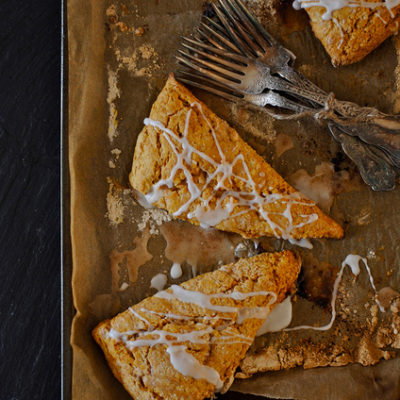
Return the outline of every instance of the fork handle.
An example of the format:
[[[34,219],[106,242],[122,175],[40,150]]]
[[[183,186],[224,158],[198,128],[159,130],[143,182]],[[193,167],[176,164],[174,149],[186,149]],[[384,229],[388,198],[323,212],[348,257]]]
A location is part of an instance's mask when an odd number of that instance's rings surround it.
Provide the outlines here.
[[[281,108],[297,113],[302,113],[307,111],[311,111],[312,109],[304,106],[279,94],[271,90],[270,91],[258,94],[244,94],[243,100],[255,105],[262,107],[269,106]]]
[[[374,191],[386,191],[391,190],[395,187],[396,177],[396,173],[393,167],[393,161],[385,152],[374,146],[368,144],[356,137],[348,134],[341,125],[327,121],[329,130],[336,141],[338,141],[346,155],[353,161],[359,171],[361,176],[365,183],[371,187]],[[264,107],[268,105],[275,107],[279,107],[297,113],[302,113],[312,111],[311,108],[297,103],[286,98],[270,90],[269,92],[256,95],[245,95],[243,100],[258,106]]]
[[[353,137],[357,137],[366,143],[381,149],[385,152],[392,165],[397,168],[400,168],[400,129],[389,129],[373,123],[357,123],[355,124],[338,124],[341,130]],[[389,118],[384,120],[389,127],[393,122],[393,125],[397,124],[398,120]]]
[[[328,126],[333,136],[340,144],[345,153],[356,165],[364,182],[368,185],[375,191],[386,191],[394,189],[396,181],[396,174],[394,170],[386,160],[385,155],[382,151],[372,146],[368,146],[360,140],[343,132],[337,125],[330,123]]]
[[[393,166],[400,168],[400,116],[395,116],[387,115],[372,107],[362,107],[355,103],[346,101],[342,101],[334,99],[331,103],[332,108],[338,115],[344,119],[341,129],[351,136],[356,136],[366,143],[371,144],[384,150],[390,159]],[[276,71],[281,77],[285,79],[285,86],[292,84],[295,88],[290,92],[312,101],[322,106],[328,104],[329,99],[329,95],[312,82],[302,74],[289,66],[285,66]],[[346,119],[355,119],[363,117],[363,122],[346,124]]]
[[[286,65],[274,71],[279,75],[286,80],[299,89],[298,94],[305,98],[314,102],[323,107],[329,101],[329,94],[311,81],[298,71],[290,66]],[[332,103],[333,109],[341,116],[345,118],[354,118],[360,115],[369,115],[375,118],[379,122],[375,122],[379,125],[380,120],[384,119],[393,118],[396,123],[396,129],[400,129],[400,117],[388,115],[381,112],[377,109],[372,107],[363,107],[353,102],[334,99]]]

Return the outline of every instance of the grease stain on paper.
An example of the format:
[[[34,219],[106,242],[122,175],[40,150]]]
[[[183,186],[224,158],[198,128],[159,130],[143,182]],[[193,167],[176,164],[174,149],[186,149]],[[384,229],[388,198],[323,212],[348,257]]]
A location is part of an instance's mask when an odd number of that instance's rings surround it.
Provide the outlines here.
[[[335,196],[347,189],[347,187],[350,181],[350,173],[344,170],[336,172],[332,163],[328,162],[323,162],[316,166],[313,176],[311,175],[304,169],[300,169],[290,176],[288,180],[300,192],[316,202],[324,211],[328,212],[332,205]]]
[[[282,133],[278,134],[275,140],[274,144],[276,157],[278,158],[287,151],[293,148],[294,146],[292,139],[290,136]]]
[[[235,260],[235,244],[227,234],[213,229],[203,229],[185,222],[173,221],[161,225],[160,230],[167,243],[165,251],[165,255],[170,261],[181,265],[185,262],[191,266],[193,275],[204,272],[208,269],[216,266],[230,263]]]
[[[133,250],[129,250],[121,251],[113,250],[110,256],[112,280],[112,291],[115,292],[123,290],[120,284],[121,278],[126,270],[128,280],[132,283],[136,282],[138,275],[138,271],[141,266],[145,264],[153,258],[153,255],[148,251],[147,246],[149,240],[151,236],[149,229],[146,229],[141,236],[134,237],[133,243],[135,246]]]
[[[89,310],[99,321],[115,316],[120,310],[121,305],[118,296],[111,294],[100,294],[95,297],[89,304]]]

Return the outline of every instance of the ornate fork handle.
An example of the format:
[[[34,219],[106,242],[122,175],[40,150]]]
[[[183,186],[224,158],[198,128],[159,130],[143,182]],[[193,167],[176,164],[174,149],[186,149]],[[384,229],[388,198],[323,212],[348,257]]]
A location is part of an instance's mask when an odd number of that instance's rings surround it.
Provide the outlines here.
[[[348,134],[352,136],[356,136],[366,143],[371,144],[384,150],[387,154],[393,166],[400,168],[400,117],[385,114],[374,108],[370,107],[362,107],[352,102],[336,100],[333,96],[325,92],[299,72],[289,66],[285,66],[276,70],[276,72],[283,80],[282,90],[290,94],[294,94],[325,108],[326,112],[317,113],[316,116],[321,119],[332,121]]]
[[[387,115],[371,107],[362,107],[354,103],[336,100],[333,94],[325,92],[298,71],[291,67],[295,57],[291,52],[278,44],[250,12],[240,0],[217,0],[213,5],[218,21],[209,19],[198,30],[198,36],[193,39],[184,38],[183,50],[178,50],[180,54],[177,58],[183,67],[181,79],[185,82],[209,91],[231,101],[243,101],[252,105],[261,106],[270,115],[278,119],[297,119],[307,116],[312,117],[327,124],[333,136],[341,145],[344,151],[357,166],[365,182],[375,190],[390,190],[395,186],[396,176],[400,171],[400,116]]]
[[[343,127],[332,121],[326,121],[334,139],[339,142],[343,150],[356,165],[364,181],[375,191],[385,191],[395,188],[396,174],[391,165],[395,165],[391,156],[377,147],[368,145],[354,135],[349,134]],[[294,112],[293,117],[302,113],[311,113],[316,111],[313,108],[299,104],[273,91],[254,95],[245,95],[243,100],[252,104],[262,107],[268,106],[277,107]],[[282,119],[292,118],[292,115],[287,115],[271,113],[275,118]]]
[[[378,149],[374,150],[356,138],[343,133],[339,127],[333,124],[327,124],[334,138],[340,143],[342,148],[345,153],[356,165],[364,181],[375,191],[384,191],[391,190],[395,187],[396,175],[395,171],[391,168],[389,163],[385,161],[385,155],[381,153]]]
[[[375,146],[383,150],[393,166],[400,169],[400,131],[387,129],[371,123],[363,123],[361,124],[354,124],[348,125],[338,124],[344,132],[351,136],[360,138],[364,142]],[[386,121],[392,122],[392,120],[388,120]]]

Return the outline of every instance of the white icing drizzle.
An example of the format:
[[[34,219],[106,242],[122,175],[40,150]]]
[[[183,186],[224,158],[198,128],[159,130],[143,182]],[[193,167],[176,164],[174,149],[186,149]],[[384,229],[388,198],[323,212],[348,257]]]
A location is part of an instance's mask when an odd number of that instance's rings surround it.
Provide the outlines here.
[[[381,13],[380,9],[379,12],[378,12],[374,15],[379,19],[380,19],[383,24],[386,25],[387,25],[388,21],[385,21],[382,16]]]
[[[110,332],[110,337],[124,341],[128,348],[131,350],[137,347],[142,347],[147,346],[152,347],[158,344],[164,344],[169,346],[174,343],[181,343],[188,342],[196,344],[207,344],[208,340],[203,337],[211,333],[213,329],[209,328],[201,330],[192,331],[185,333],[176,333],[163,330],[137,331],[129,331],[121,333],[111,329]],[[136,339],[132,340],[127,338],[132,335],[136,335]],[[148,336],[156,336],[156,338],[148,338]]]
[[[257,332],[256,336],[260,336],[268,332],[275,332],[280,331],[290,325],[292,318],[292,305],[291,298],[289,295],[285,300],[277,305],[271,312],[264,323]]]
[[[196,219],[202,227],[206,228],[215,226],[228,218],[234,218],[254,210],[267,223],[276,236],[286,239],[290,238],[292,231],[312,223],[318,219],[318,215],[314,213],[300,215],[301,221],[294,224],[291,208],[294,204],[312,207],[315,203],[310,200],[300,200],[301,196],[298,192],[287,194],[272,193],[264,194],[254,181],[249,171],[249,167],[242,154],[237,155],[232,162],[228,162],[217,138],[214,128],[205,115],[200,104],[194,101],[186,115],[184,131],[181,137],[166,127],[159,121],[146,118],[143,124],[156,128],[161,131],[163,136],[168,143],[176,157],[176,162],[172,169],[168,178],[162,179],[155,183],[145,197],[148,203],[153,204],[162,197],[166,188],[170,189],[174,187],[174,179],[179,170],[184,175],[190,197],[179,209],[172,214],[175,218],[186,214],[189,219]],[[190,144],[188,138],[188,133],[191,116],[194,108],[198,109],[202,117],[209,127],[218,152],[219,160],[215,160]],[[195,182],[189,168],[195,160],[191,158],[194,154],[208,164],[208,168],[200,167],[207,175],[206,181],[202,184]],[[211,187],[214,192],[218,192],[218,197],[215,205],[212,209],[210,203],[213,196],[203,197],[205,190]],[[242,181],[247,190],[235,191],[228,188],[233,179]],[[284,211],[268,212],[264,207],[277,202],[286,207]],[[236,165],[241,165],[244,172],[244,177],[236,174],[233,171]],[[194,211],[188,213],[189,208],[195,201],[199,202]],[[209,186],[217,180],[215,187]],[[278,218],[279,222],[272,220]],[[235,212],[238,207],[240,211]]]
[[[298,240],[290,238],[288,240],[290,244],[305,248],[309,249],[313,249],[313,245],[310,240],[305,238]]]
[[[239,324],[243,323],[243,321],[250,318],[257,319],[266,319],[270,311],[270,305],[275,302],[275,300],[271,302],[265,307],[244,307],[239,310],[236,322]]]
[[[385,312],[385,309],[382,305],[377,297],[377,291],[370,268],[368,264],[367,259],[358,255],[349,254],[343,262],[342,265],[348,265],[351,269],[354,275],[359,275],[360,271],[360,269],[359,262],[362,260],[369,276],[369,280],[372,287],[375,293],[375,301],[379,308],[381,312]]]
[[[318,327],[307,325],[302,325],[290,328],[283,329],[285,331],[289,331],[305,329],[311,329],[321,331],[329,330],[332,326],[335,320],[336,316],[336,300],[339,286],[343,275],[344,269],[348,265],[355,276],[358,276],[360,272],[360,266],[359,264],[362,260],[369,277],[371,286],[375,292],[375,301],[381,311],[384,312],[385,310],[381,303],[379,301],[377,297],[377,292],[371,272],[366,258],[360,256],[355,254],[348,254],[342,264],[341,269],[340,269],[336,279],[334,285],[331,302],[331,309],[332,309],[330,322],[326,325]]]
[[[217,391],[223,388],[223,383],[218,372],[211,367],[201,364],[188,350],[187,343],[206,345],[217,343],[221,345],[242,344],[251,345],[252,339],[233,330],[230,324],[238,321],[218,316],[201,316],[202,319],[214,319],[227,320],[230,321],[216,329],[206,326],[205,328],[182,333],[171,332],[154,328],[146,318],[131,308],[128,311],[135,317],[146,324],[146,330],[140,330],[119,332],[112,327],[107,336],[117,341],[122,341],[131,352],[136,347],[163,345],[167,346],[166,352],[170,355],[170,361],[175,370],[185,376],[189,376],[195,379],[203,379],[214,385]],[[241,323],[247,318],[265,318],[271,305],[276,301],[277,297],[275,293],[267,291],[260,291],[244,293],[236,291],[229,293],[206,294],[188,290],[176,285],[172,285],[168,292],[164,291],[158,293],[154,296],[166,300],[174,300],[197,305],[211,311],[237,313]],[[241,306],[220,306],[212,304],[212,299],[223,298],[239,301],[256,296],[265,296],[272,297],[266,307],[245,307],[246,312],[241,314]],[[175,320],[193,320],[193,317],[168,313],[163,313],[140,308],[142,314],[153,314]],[[197,329],[202,327],[204,323],[198,322],[194,325]],[[219,337],[218,332],[224,330],[224,334]]]
[[[338,51],[341,47],[343,43],[344,39],[344,34],[343,29],[339,23],[337,19],[332,17],[332,20],[333,22],[336,26],[340,33],[341,37],[341,38],[337,46]]]
[[[221,390],[223,386],[223,382],[220,378],[219,374],[216,370],[211,367],[202,364],[194,357],[189,353],[187,351],[185,346],[169,346],[166,351],[170,355],[170,359],[171,363],[176,370],[185,376],[189,376],[195,379],[203,379],[209,382],[214,385],[217,391]]]
[[[356,8],[368,8],[373,10],[384,5],[390,13],[393,18],[392,9],[400,5],[400,0],[388,0],[375,2],[360,0],[295,0],[293,3],[293,7],[298,10],[312,7],[317,6],[325,8],[326,12],[323,14],[322,19],[324,20],[328,20],[332,19],[332,13],[345,7]]]
[[[161,273],[160,273],[156,275],[151,279],[151,288],[154,288],[159,291],[163,289],[165,286],[167,282],[167,277],[165,274]]]
[[[177,262],[174,262],[170,270],[170,274],[171,278],[176,279],[180,278],[182,275],[182,271],[181,264]]]
[[[227,344],[246,343],[250,345],[251,344],[253,340],[247,336],[235,332],[230,328],[229,328],[224,331],[229,334],[228,335],[216,337],[211,338],[211,343],[215,343],[217,342],[220,344]],[[235,339],[237,340],[231,340],[233,339],[231,338]]]
[[[131,307],[128,308],[129,312],[135,316],[137,318],[144,322],[148,327],[148,328],[152,329],[152,327],[148,320],[147,319],[143,317],[138,313]]]
[[[188,320],[192,319],[192,317],[181,315],[170,313],[165,313],[157,312],[155,311],[142,308],[141,307],[141,311],[147,314],[147,313],[156,315],[160,317],[164,317],[168,319],[177,320]]]
[[[250,292],[246,293],[242,292],[221,293],[211,294],[206,294],[199,292],[189,290],[177,285],[173,285],[168,289],[172,292],[163,291],[156,294],[155,297],[171,300],[177,300],[186,303],[195,304],[206,309],[218,312],[238,313],[240,308],[233,306],[215,305],[211,303],[211,299],[222,298],[230,298],[236,300],[245,300],[246,298],[258,296],[271,296],[273,300],[270,301],[276,302],[276,293],[266,291]]]

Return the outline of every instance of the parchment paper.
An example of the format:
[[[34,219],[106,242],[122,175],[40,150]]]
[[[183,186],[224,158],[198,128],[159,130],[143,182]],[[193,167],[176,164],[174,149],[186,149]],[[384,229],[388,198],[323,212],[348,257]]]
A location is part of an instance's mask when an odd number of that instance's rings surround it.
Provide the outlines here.
[[[73,297],[76,313],[72,326],[73,368],[72,399],[129,399],[128,395],[113,377],[89,333],[96,324],[156,291],[150,287],[150,280],[157,272],[168,272],[171,265],[163,233],[166,228],[178,241],[181,227],[173,231],[165,213],[145,210],[134,201],[128,187],[128,175],[137,136],[154,100],[174,66],[173,58],[182,34],[189,34],[198,23],[203,9],[202,1],[114,0],[68,0],[69,97],[69,143],[71,186],[71,234],[73,257]],[[273,121],[262,113],[249,112],[198,91],[194,92],[219,115],[227,120],[283,177],[296,184],[299,170],[303,176],[314,176],[316,166],[330,166],[329,189],[339,193],[332,204],[324,203],[332,216],[346,228],[346,238],[340,241],[314,240],[314,250],[297,249],[303,255],[305,273],[301,280],[298,299],[294,307],[295,322],[324,324],[329,320],[329,296],[333,277],[347,254],[356,253],[367,257],[378,289],[389,286],[400,292],[400,189],[385,193],[374,193],[362,183],[350,162],[340,156],[339,148],[325,128],[316,125],[315,121],[287,122]],[[397,64],[395,40],[389,40],[361,63],[337,70],[333,69],[319,42],[313,36],[303,13],[295,15],[286,7],[272,7],[276,2],[253,1],[251,5],[272,33],[298,56],[296,66],[323,89],[334,92],[338,98],[376,106],[387,112],[399,111],[395,72]],[[310,399],[400,399],[400,361],[398,357],[371,367],[356,365],[305,370],[301,367],[287,371],[269,372],[244,380],[236,380],[233,390],[279,398]],[[355,311],[373,303],[368,277],[364,270],[356,281],[347,271],[342,293],[352,293],[348,300],[352,313],[347,326],[357,325],[359,335],[367,323],[368,313]],[[197,272],[203,272],[216,265],[214,260],[206,255],[231,243],[233,248],[241,239],[233,235],[200,232],[186,227],[192,238],[205,234],[204,242],[215,245],[202,249],[204,257],[198,259]],[[293,247],[276,239],[262,240],[263,250],[275,250]],[[316,274],[311,273],[314,267],[321,270],[323,284],[315,294],[312,288]],[[276,146],[283,134],[292,145],[280,156]],[[262,348],[274,342],[277,334],[261,337],[256,344]],[[308,332],[309,341],[317,343],[325,336]],[[182,281],[194,273],[186,261]],[[228,252],[220,257],[227,262],[234,256]],[[168,277],[168,284],[179,282]]]

